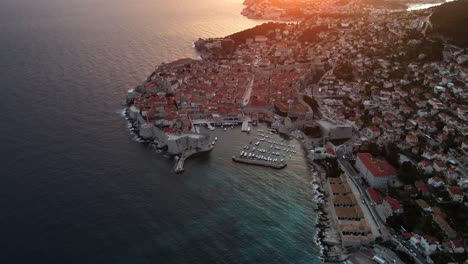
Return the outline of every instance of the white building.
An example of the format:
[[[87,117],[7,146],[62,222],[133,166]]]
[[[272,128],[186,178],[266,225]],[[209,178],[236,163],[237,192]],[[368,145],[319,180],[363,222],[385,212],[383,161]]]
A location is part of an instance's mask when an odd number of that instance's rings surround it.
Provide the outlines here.
[[[439,243],[434,237],[428,236],[423,236],[420,241],[420,245],[423,249],[425,254],[428,255],[435,253],[439,245]]]
[[[357,153],[356,167],[360,172],[361,176],[365,178],[372,187],[381,188],[386,188],[388,184],[392,181],[396,180],[396,171],[387,161],[383,160],[374,159],[370,153]]]
[[[346,124],[333,123],[328,121],[323,120],[316,122],[319,124],[321,131],[323,137],[327,137],[330,139],[343,139],[352,137],[352,128],[350,125]]]

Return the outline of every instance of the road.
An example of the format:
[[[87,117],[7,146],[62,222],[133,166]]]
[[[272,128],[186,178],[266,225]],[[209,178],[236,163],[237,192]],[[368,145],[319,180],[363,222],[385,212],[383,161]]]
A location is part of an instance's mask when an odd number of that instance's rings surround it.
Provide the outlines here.
[[[350,177],[353,182],[358,188],[360,194],[365,201],[368,208],[372,213],[374,220],[377,222],[378,226],[385,226],[385,221],[383,221],[377,213],[374,206],[370,206],[368,205],[373,203],[367,195],[367,187],[365,186],[361,183],[359,174],[356,172],[352,166],[345,157],[345,152],[341,149],[337,149],[338,161],[344,170],[346,174]]]
[[[432,264],[433,262],[431,259],[426,257],[421,251],[421,249],[415,247],[408,241],[403,238],[403,236],[399,235],[395,235],[393,236],[392,237],[392,241],[398,245],[400,249],[401,249],[415,260],[416,263],[423,264],[429,263]]]
[[[430,26],[432,30],[432,24],[430,20],[431,15],[432,17],[433,12],[431,12],[426,18],[424,30],[423,28],[422,33],[425,37],[426,36],[426,32],[428,27]]]
[[[449,154],[449,158],[454,161],[459,165],[457,166],[462,173],[464,178],[468,177],[468,172],[466,168],[465,169],[465,164],[459,161],[453,154],[453,150],[451,150],[447,153]]]
[[[375,223],[379,230],[381,234],[390,234],[389,229],[386,225],[386,223],[380,216],[375,208],[374,204],[368,196],[366,191],[367,187],[359,180],[360,176],[354,169],[345,157],[345,153],[342,149],[338,148],[336,152],[338,156],[338,161],[348,177],[352,181],[353,185],[357,188],[360,195],[360,200],[364,200],[364,204],[363,211],[368,211],[372,215],[372,219]],[[420,249],[413,246],[407,241],[405,241],[401,235],[390,235],[390,239],[396,243],[409,255],[413,257],[417,263],[430,263]]]
[[[365,191],[360,185],[358,181],[358,174],[354,170],[347,160],[343,158],[344,154],[343,150],[337,148],[338,161],[342,166],[345,171],[345,173],[351,181],[350,182],[350,187],[352,188],[353,192],[357,197],[361,206],[363,212],[373,232],[376,237],[382,236],[381,227],[385,225],[375,211],[375,207],[371,206],[371,202],[369,201]]]

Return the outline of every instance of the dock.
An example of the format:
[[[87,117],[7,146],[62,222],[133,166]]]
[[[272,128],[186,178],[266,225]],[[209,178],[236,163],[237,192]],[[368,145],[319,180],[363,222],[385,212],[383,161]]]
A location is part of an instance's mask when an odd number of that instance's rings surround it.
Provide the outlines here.
[[[252,120],[248,117],[246,117],[243,122],[242,125],[241,131],[244,132],[249,132],[249,124],[251,121]]]
[[[276,169],[282,169],[286,167],[288,165],[285,163],[277,163],[269,161],[259,160],[255,160],[246,158],[242,158],[237,156],[233,156],[232,160],[236,162],[241,163],[252,165],[268,167]]]
[[[178,159],[174,170],[175,170],[175,172],[179,174],[184,172],[184,168],[185,158],[183,158],[181,157],[185,154],[182,154],[180,158]]]

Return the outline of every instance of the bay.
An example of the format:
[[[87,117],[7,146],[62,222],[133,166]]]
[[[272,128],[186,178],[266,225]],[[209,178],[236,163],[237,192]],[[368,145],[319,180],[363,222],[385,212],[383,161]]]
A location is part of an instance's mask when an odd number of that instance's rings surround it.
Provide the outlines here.
[[[0,123],[2,172],[0,178],[0,235],[0,263],[319,263],[319,248],[314,242],[316,215],[308,169],[302,153],[297,154],[285,170],[278,171],[236,164],[231,161],[231,156],[250,139],[238,129],[212,132],[220,138],[214,152],[188,160],[185,173],[179,176],[173,173],[174,160],[163,153],[157,153],[137,141],[127,128],[128,124],[121,114],[126,91],[141,82],[157,64],[185,57],[197,58],[191,44],[199,38],[224,36],[262,23],[241,17],[242,1],[236,0],[165,1],[157,0],[0,0]]]

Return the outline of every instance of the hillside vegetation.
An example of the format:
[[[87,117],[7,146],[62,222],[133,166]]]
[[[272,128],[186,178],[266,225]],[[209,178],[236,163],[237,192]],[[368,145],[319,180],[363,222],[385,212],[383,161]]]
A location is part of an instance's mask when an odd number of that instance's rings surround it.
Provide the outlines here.
[[[434,12],[431,17],[431,21],[433,25],[433,32],[436,33],[441,34],[450,39],[450,41],[459,46],[464,47],[468,47],[468,0],[459,0],[444,4],[435,8],[434,7]]]

